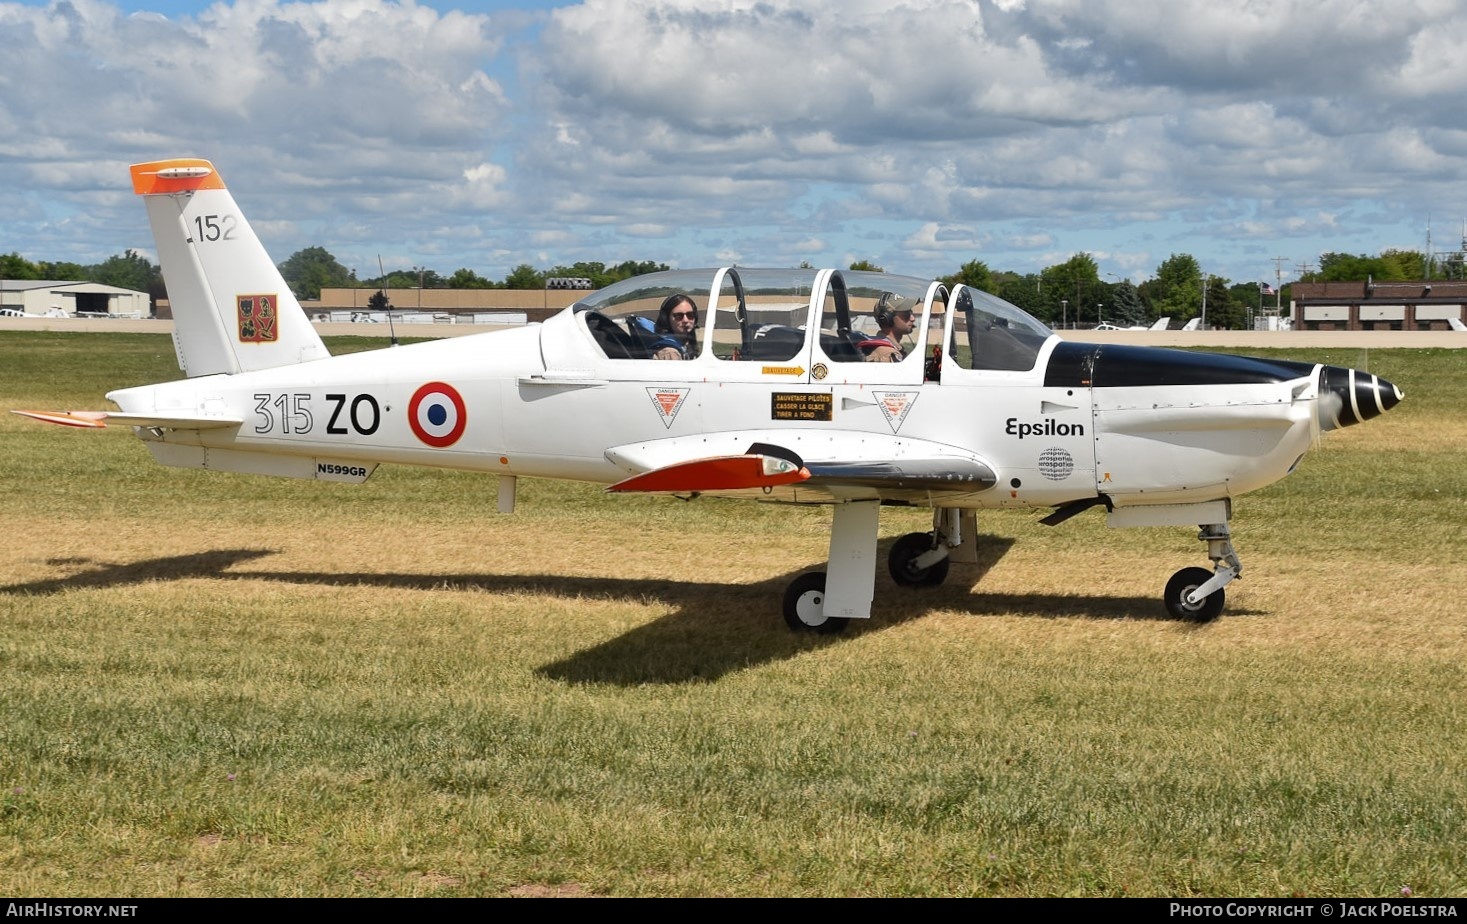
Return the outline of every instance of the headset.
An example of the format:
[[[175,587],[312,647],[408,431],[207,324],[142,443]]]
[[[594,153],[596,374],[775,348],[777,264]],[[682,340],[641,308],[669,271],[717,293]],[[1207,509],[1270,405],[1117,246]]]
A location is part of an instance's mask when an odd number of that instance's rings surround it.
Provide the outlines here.
[[[915,313],[911,306],[903,307],[893,304],[898,298],[891,293],[884,293],[878,301],[874,309],[874,316],[877,323],[880,327],[885,328],[890,326],[895,315],[905,313]]]

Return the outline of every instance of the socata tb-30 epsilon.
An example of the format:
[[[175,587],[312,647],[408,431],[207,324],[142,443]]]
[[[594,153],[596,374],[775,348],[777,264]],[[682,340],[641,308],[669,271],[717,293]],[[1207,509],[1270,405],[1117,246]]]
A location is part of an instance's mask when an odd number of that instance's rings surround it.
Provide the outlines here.
[[[499,510],[511,511],[519,475],[607,483],[608,490],[827,505],[834,511],[826,572],[798,576],[783,597],[785,620],[792,629],[830,633],[872,612],[880,509],[884,505],[932,507],[933,529],[900,537],[889,550],[888,569],[899,586],[938,585],[954,561],[975,561],[976,509],[1044,508],[1051,526],[1101,505],[1112,527],[1197,526],[1213,568],[1184,567],[1165,585],[1164,605],[1176,618],[1206,622],[1221,613],[1225,588],[1242,570],[1228,531],[1232,500],[1288,475],[1323,431],[1373,418],[1400,402],[1400,390],[1375,376],[1346,368],[1150,347],[1067,342],[1014,305],[967,286],[875,272],[730,267],[645,274],[597,291],[539,324],[332,357],[211,164],[196,158],[133,165],[134,191],[144,196],[174,314],[174,340],[185,379],[109,392],[117,412],[16,412],[72,426],[129,425],[163,465],[361,483],[384,461],[497,474]],[[657,336],[646,329],[665,301],[682,292],[697,304],[696,355],[685,362],[650,359]],[[908,308],[916,315],[901,362],[864,362],[880,314]]]

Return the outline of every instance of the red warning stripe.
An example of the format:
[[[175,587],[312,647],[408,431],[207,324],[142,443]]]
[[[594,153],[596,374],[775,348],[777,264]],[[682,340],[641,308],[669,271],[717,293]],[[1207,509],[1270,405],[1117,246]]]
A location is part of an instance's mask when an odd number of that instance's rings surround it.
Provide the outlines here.
[[[617,492],[688,492],[772,487],[803,481],[811,477],[808,469],[776,457],[759,455],[741,455],[695,460],[664,467],[632,477],[612,485],[606,490]]]

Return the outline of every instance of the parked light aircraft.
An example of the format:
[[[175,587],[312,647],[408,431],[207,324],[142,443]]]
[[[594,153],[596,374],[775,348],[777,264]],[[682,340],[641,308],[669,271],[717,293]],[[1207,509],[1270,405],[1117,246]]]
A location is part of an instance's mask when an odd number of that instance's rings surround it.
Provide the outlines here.
[[[1106,323],[1097,324],[1094,330],[1101,330],[1118,331],[1122,330],[1131,331],[1163,331],[1169,329],[1170,317],[1162,317],[1150,325],[1136,325],[1123,327]]]
[[[495,473],[500,511],[512,511],[518,476],[603,482],[612,491],[828,505],[833,511],[827,570],[795,578],[783,598],[784,620],[796,631],[832,632],[872,612],[881,506],[931,507],[932,530],[907,534],[891,545],[886,564],[897,585],[941,584],[952,562],[976,562],[976,510],[990,508],[1044,509],[1047,526],[1101,506],[1111,527],[1196,526],[1213,568],[1181,568],[1164,587],[1164,605],[1175,618],[1202,622],[1222,612],[1225,586],[1242,572],[1228,529],[1234,499],[1290,474],[1320,433],[1378,416],[1402,400],[1399,389],[1374,375],[1340,367],[1129,345],[1067,342],[1014,305],[967,286],[877,272],[729,267],[642,275],[594,292],[540,324],[331,357],[212,164],[196,158],[133,165],[134,191],[144,197],[175,317],[174,339],[184,379],[108,392],[118,411],[16,413],[79,427],[129,426],[163,465],[361,484],[383,462]],[[695,359],[650,360],[656,337],[644,327],[677,292],[691,295],[697,308]],[[905,308],[917,318],[902,361],[863,362],[881,314]]]

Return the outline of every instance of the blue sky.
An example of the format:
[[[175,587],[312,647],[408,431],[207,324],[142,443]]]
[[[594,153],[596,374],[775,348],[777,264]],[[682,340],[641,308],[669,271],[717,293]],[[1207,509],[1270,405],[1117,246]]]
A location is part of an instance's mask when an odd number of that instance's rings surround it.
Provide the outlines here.
[[[1460,248],[1467,199],[1467,7],[1456,0],[810,0],[589,0],[577,3],[418,3],[381,0],[7,3],[0,0],[0,36],[8,58],[0,78],[0,252],[90,264],[131,249],[154,256],[143,208],[130,193],[128,164],[182,155],[212,159],[277,262],[304,247],[323,246],[364,278],[387,268],[468,269],[497,280],[516,266],[654,260],[676,266],[840,266],[867,259],[893,272],[941,276],[976,258],[995,270],[1035,271],[1086,251],[1114,278],[1147,279],[1170,254],[1191,253],[1206,271],[1239,282],[1291,280],[1327,252],[1358,253]]]

